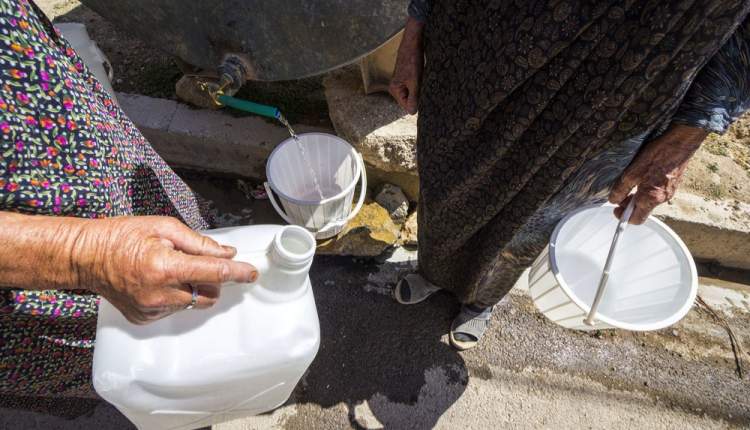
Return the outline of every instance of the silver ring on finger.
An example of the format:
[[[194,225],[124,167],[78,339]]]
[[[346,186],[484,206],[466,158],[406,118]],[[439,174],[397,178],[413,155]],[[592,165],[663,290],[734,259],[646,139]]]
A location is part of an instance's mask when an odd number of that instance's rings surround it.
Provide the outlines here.
[[[191,300],[190,304],[186,305],[185,310],[189,310],[194,308],[196,306],[198,298],[198,287],[194,285],[190,284],[188,284],[190,287],[192,291],[191,296]]]

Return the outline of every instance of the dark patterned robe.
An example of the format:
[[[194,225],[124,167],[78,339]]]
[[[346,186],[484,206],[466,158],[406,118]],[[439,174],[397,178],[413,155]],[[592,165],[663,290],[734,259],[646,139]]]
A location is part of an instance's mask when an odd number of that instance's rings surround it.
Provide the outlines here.
[[[418,162],[420,181],[419,222],[419,269],[429,281],[456,294],[462,302],[488,306],[500,300],[545,246],[555,225],[568,212],[580,206],[605,201],[610,188],[643,144],[677,122],[721,132],[746,108],[748,99],[748,23],[743,23],[750,7],[750,1],[688,0],[629,1],[569,0],[532,1],[468,0],[414,1],[409,9],[416,18],[426,20],[424,40],[426,64],[419,105]]]

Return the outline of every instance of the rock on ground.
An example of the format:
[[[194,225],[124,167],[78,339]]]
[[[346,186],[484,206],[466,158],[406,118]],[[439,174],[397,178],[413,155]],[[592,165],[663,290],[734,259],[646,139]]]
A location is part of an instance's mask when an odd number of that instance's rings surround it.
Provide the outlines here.
[[[401,243],[406,246],[417,246],[418,242],[418,231],[417,216],[417,212],[413,212],[407,219],[402,229],[401,236]]]
[[[402,173],[396,172],[388,172],[380,169],[365,161],[368,183],[372,186],[376,187],[388,183],[394,184],[400,187],[410,201],[418,201],[419,197],[419,180],[416,174],[406,172]]]
[[[409,201],[403,192],[399,187],[389,184],[385,184],[377,195],[375,200],[388,211],[392,219],[397,223],[402,224],[408,215],[409,207]]]
[[[384,251],[396,244],[399,238],[400,229],[392,220],[387,210],[375,202],[367,202],[362,208],[358,215],[351,221],[347,225],[342,232],[334,238],[319,244],[318,249],[318,254],[325,255],[338,255],[362,257],[373,257],[381,255]]]

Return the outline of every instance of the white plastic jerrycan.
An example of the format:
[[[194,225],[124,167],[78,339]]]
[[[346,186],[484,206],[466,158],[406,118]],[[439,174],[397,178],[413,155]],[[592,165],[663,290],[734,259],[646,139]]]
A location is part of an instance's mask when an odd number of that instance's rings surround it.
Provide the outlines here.
[[[319,323],[308,273],[315,250],[315,240],[307,230],[296,226],[259,225],[219,229],[203,232],[222,244],[234,246],[238,251],[235,260],[249,262],[259,270],[259,279],[253,284],[224,284],[217,305],[207,310],[185,310],[153,323],[141,326],[131,324],[106,300],[101,300],[93,362],[93,383],[98,394],[116,407],[140,429],[192,429],[272,410],[285,402],[317,353],[320,340]]]

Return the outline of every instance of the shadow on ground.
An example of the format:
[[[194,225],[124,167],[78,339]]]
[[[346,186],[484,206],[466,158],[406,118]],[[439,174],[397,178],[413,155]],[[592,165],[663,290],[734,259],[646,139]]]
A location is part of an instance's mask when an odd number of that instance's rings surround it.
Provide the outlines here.
[[[378,262],[339,257],[317,257],[311,273],[321,326],[321,345],[319,353],[293,397],[300,404],[314,404],[326,409],[344,404],[348,409],[349,422],[329,423],[331,428],[347,425],[359,428],[354,411],[366,402],[370,412],[386,428],[430,428],[462,394],[468,382],[468,373],[463,360],[441,337],[446,334],[458,306],[452,296],[440,294],[422,304],[411,306],[399,306],[388,296],[389,290],[381,284],[394,283],[400,274],[412,269],[411,262]],[[230,219],[238,224],[282,223],[266,201],[248,200],[237,187],[235,178],[208,178],[198,172],[178,171],[196,192],[213,199],[220,218],[227,218],[227,214],[240,214],[249,207],[248,219]],[[429,376],[441,382],[440,396],[426,395]],[[373,274],[378,276],[378,285],[372,285],[368,280]]]
[[[461,396],[468,382],[468,374],[463,358],[440,338],[446,334],[452,318],[457,310],[457,304],[451,296],[440,294],[425,303],[406,307],[398,305],[387,295],[366,292],[365,286],[369,274],[382,268],[374,263],[354,263],[348,258],[325,257],[317,259],[316,266],[312,273],[321,326],[321,348],[306,377],[298,387],[295,397],[298,404],[312,403],[327,409],[344,403],[349,409],[349,424],[356,428],[363,428],[356,420],[354,409],[365,402],[376,419],[387,428],[431,428],[448,408]],[[451,387],[439,396],[426,396],[424,392],[430,375],[436,376]],[[409,263],[385,263],[395,265],[402,264],[408,269]],[[393,408],[394,403],[401,404],[399,408]],[[404,415],[404,406],[410,412]]]
[[[462,395],[468,383],[469,373],[462,357],[440,338],[446,333],[458,306],[451,296],[439,294],[424,303],[407,307],[398,305],[381,290],[363,288],[368,282],[368,276],[383,269],[384,265],[339,257],[318,257],[311,272],[321,327],[321,345],[318,355],[292,397],[299,406],[314,405],[324,409],[340,407],[348,408],[348,414],[326,414],[329,419],[335,419],[328,428],[352,427],[356,429],[366,428],[355,412],[364,405],[374,418],[386,428],[431,428]],[[19,399],[15,402],[1,401],[0,407],[32,411],[46,415],[17,414],[24,422],[14,421],[11,428],[20,429],[56,428],[61,430],[94,428],[131,429],[126,419],[110,406],[89,400],[67,399],[50,400],[40,399]],[[410,269],[410,263],[384,263],[394,273]],[[303,423],[288,422],[291,428],[310,428]],[[310,417],[298,413],[292,420],[304,420]],[[0,424],[8,417],[0,417]]]

